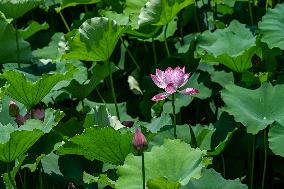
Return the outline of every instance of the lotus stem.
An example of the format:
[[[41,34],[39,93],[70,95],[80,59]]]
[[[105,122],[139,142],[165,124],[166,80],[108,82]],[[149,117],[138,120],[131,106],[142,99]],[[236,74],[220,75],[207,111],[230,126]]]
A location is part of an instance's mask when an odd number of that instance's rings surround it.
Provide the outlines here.
[[[191,139],[191,143],[193,148],[197,148],[198,147],[196,137],[192,128],[190,124],[189,126]]]
[[[145,160],[144,156],[144,152],[142,152],[142,175],[143,185],[143,189],[145,189],[145,180],[146,182],[145,175],[145,163],[144,158]]]
[[[16,186],[16,183],[15,183],[13,178],[12,177],[10,167],[10,163],[7,163],[7,172],[9,180],[13,187],[14,189],[18,188]]]
[[[255,24],[254,23],[252,11],[251,1],[249,0],[248,3],[249,10],[251,25]]]
[[[255,153],[255,135],[252,135],[252,148],[251,161],[251,165],[250,169],[251,168],[250,172],[249,185],[249,189],[252,189],[253,188],[254,174],[254,169]]]
[[[166,24],[164,32],[164,36],[165,40],[164,43],[165,41],[165,46],[168,58],[170,56],[170,52],[168,47],[167,38],[167,34],[166,36],[167,32],[168,24]]]
[[[152,47],[154,59],[154,64],[157,64],[157,55],[156,51],[155,42],[153,38],[152,39]]]
[[[172,97],[172,103],[173,117],[173,122],[172,122],[174,129],[174,138],[177,139],[177,135],[176,122],[175,106],[175,96],[173,92]]]
[[[224,179],[226,176],[226,168],[225,161],[224,154],[221,154],[222,163],[223,175]]]
[[[71,31],[62,13],[61,12],[60,10],[59,13],[59,14],[68,32],[70,32]]]
[[[194,11],[195,15],[195,20],[198,33],[199,32],[201,31],[200,28],[198,16],[197,11],[198,10],[197,1],[195,0],[195,7]]]
[[[110,81],[111,89],[112,94],[115,105],[116,113],[118,120],[120,120],[120,116],[117,102],[116,95],[115,93],[113,80],[111,68],[111,64],[108,59],[105,63],[108,64],[109,73],[110,77]]]
[[[20,54],[19,39],[18,28],[17,24],[17,20],[15,19],[14,25],[15,27],[16,44],[17,56],[17,60],[18,68],[21,68],[20,61]]]
[[[119,39],[120,37],[121,42],[126,50],[129,56],[135,65],[138,70],[140,70],[141,69],[139,65],[133,55],[124,42],[124,41],[120,35]]]
[[[266,188],[265,187],[265,179],[266,175],[267,161],[267,129],[264,129],[264,139],[263,137],[264,141],[264,163],[263,168],[262,183],[262,189]]]

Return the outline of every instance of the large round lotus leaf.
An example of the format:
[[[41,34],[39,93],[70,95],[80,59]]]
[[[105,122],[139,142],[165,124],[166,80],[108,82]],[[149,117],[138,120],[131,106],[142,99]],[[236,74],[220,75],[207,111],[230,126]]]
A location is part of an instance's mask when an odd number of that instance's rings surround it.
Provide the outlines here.
[[[83,4],[92,4],[102,1],[100,0],[62,0],[61,7],[60,9],[63,9],[71,6],[75,6]]]
[[[191,4],[194,4],[194,0],[150,0],[146,3],[145,7],[142,8],[139,17],[138,22],[139,26],[147,24],[160,25],[164,25],[169,23],[177,14],[177,13],[185,7]]]
[[[30,46],[30,45],[26,40],[25,42],[21,36],[20,35],[18,39],[19,41],[19,49],[17,50],[16,38],[16,34],[15,30],[12,25],[7,22],[3,20],[0,20],[0,64],[5,63],[11,63],[19,61],[19,62],[26,63],[30,63],[32,58],[32,52]],[[17,51],[19,54],[19,60],[17,56],[17,55]]]
[[[101,17],[95,17],[91,19],[89,19],[82,24],[79,29],[81,41],[85,43],[87,47],[87,50],[92,52],[95,56],[95,61],[104,61],[109,59],[115,47],[118,40],[119,36],[123,30],[123,28],[117,25],[116,22],[107,18]]]
[[[70,141],[58,149],[57,153],[61,155],[70,154],[84,155],[87,159],[92,160],[96,159],[102,161],[106,163],[110,163],[116,165],[122,165],[127,155],[132,152],[132,142],[133,134],[129,132],[125,133],[122,133],[110,127],[105,127],[103,128],[97,127],[93,128],[89,128],[84,131],[82,135],[77,135],[69,140]]]
[[[262,35],[263,35],[261,39],[263,42],[267,43],[269,48],[279,47],[280,49],[284,50],[284,3],[276,5],[274,9],[269,9],[265,15],[262,19],[262,20],[259,24],[259,29]]]
[[[146,182],[151,179],[155,179],[160,177],[164,177],[172,182],[178,182],[182,185],[186,185],[189,181],[194,178],[198,179],[200,176],[201,170],[204,165],[202,159],[204,152],[199,149],[195,149],[191,148],[189,144],[182,142],[179,140],[166,140],[162,146],[154,146],[150,152],[144,152],[145,160],[145,166]],[[142,189],[141,156],[134,156],[133,154],[129,154],[126,158],[123,166],[118,167],[118,172],[119,178],[116,183],[116,189]]]
[[[7,84],[8,84],[4,89],[5,94],[18,101],[22,103],[27,107],[29,108],[33,107],[37,104],[42,101],[42,100],[52,89],[57,83],[63,80],[68,79],[72,77],[74,72],[77,71],[73,66],[66,74],[59,74],[59,73],[51,75],[46,75],[48,74],[43,75],[40,79],[35,82],[32,82],[26,78],[26,77],[23,73],[16,71],[9,70],[0,75],[0,78],[3,78],[7,80]]]
[[[238,179],[232,180],[227,180],[222,177],[222,176],[213,169],[206,169],[202,171],[202,176],[200,179],[189,181],[191,182],[187,185],[181,188],[182,189],[246,189],[248,188],[247,185],[240,183],[242,182]]]
[[[23,15],[27,12],[39,5],[42,1],[43,0],[1,0],[0,3],[0,11],[4,13],[7,18],[17,18],[22,16]]]
[[[5,126],[4,126],[0,124],[0,161],[7,162],[11,162],[15,160],[26,152],[44,133],[40,130],[38,129],[30,130],[24,130],[25,128],[24,127],[19,129],[14,128],[13,126],[9,124]]]
[[[233,20],[227,28],[223,29],[218,29],[214,32],[206,31],[201,35],[199,36],[197,45],[196,50],[198,56],[202,58],[202,61],[207,63],[212,62],[218,62],[224,65],[237,72],[242,72],[246,70],[252,66],[251,59],[254,54],[262,55],[258,48],[256,48],[256,38],[252,34],[248,28],[246,28],[244,24],[242,24],[235,20]]]
[[[247,133],[257,134],[261,130],[265,128],[269,125],[276,121],[283,125],[284,125],[284,85],[279,85],[273,86],[269,83],[264,83],[260,88],[253,90],[248,89],[237,86],[233,84],[227,85],[222,92],[222,98],[226,104],[225,111],[234,116],[236,121],[240,122],[247,127]]]
[[[278,123],[273,123],[269,129],[268,138],[269,142],[269,146],[273,153],[277,154],[275,155],[279,155],[283,157],[284,157],[284,150],[283,146],[284,142],[284,126],[283,126]]]
[[[124,29],[120,26],[114,21],[104,17],[95,17],[85,21],[80,27],[79,30],[74,30],[68,33],[65,37],[67,40],[67,49],[64,54],[62,58],[69,59],[74,59],[90,61],[105,61],[109,59],[116,45],[120,35],[123,33]]]

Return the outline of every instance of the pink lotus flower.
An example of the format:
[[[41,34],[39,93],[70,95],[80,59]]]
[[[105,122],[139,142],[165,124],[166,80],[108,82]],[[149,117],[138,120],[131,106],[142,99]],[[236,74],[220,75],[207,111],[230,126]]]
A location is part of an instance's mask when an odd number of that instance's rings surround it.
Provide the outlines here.
[[[154,101],[158,101],[166,99],[168,96],[174,93],[178,92],[182,94],[190,95],[195,94],[199,92],[197,89],[193,88],[187,88],[183,90],[177,90],[182,87],[187,83],[190,76],[190,74],[189,73],[185,73],[185,67],[180,68],[180,67],[173,68],[169,67],[164,71],[162,71],[158,69],[156,69],[156,75],[151,75],[151,77],[155,84],[160,88],[164,89],[165,91],[166,92],[155,95],[152,99]]]

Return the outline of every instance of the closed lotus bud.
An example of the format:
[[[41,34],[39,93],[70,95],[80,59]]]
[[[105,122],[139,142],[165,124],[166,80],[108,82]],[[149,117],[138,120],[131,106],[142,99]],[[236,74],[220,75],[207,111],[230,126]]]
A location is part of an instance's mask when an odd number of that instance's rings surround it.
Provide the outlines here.
[[[23,125],[26,119],[24,119],[26,118],[21,115],[19,113],[16,117],[15,121],[18,125],[19,126]]]
[[[140,153],[146,150],[148,146],[148,143],[140,128],[137,128],[134,135],[132,142],[132,144],[135,150]]]
[[[34,109],[32,109],[32,118],[42,120],[40,121],[44,121],[45,115],[45,110],[40,106],[39,106]]]
[[[131,128],[134,124],[134,122],[132,121],[123,121],[122,124],[123,125],[129,128]]]
[[[12,117],[17,117],[18,114],[19,116],[19,107],[17,105],[14,101],[10,101],[9,104],[9,115]]]

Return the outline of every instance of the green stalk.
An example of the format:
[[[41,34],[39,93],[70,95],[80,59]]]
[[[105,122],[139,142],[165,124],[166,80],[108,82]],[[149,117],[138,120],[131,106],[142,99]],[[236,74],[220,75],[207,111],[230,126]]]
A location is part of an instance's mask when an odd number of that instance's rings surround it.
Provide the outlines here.
[[[252,11],[251,1],[250,0],[248,1],[249,11],[251,24],[252,26],[254,23]]]
[[[200,29],[199,20],[198,18],[199,18],[197,12],[198,8],[197,4],[197,0],[195,0],[195,10],[194,8],[195,18],[194,16],[195,20],[198,33],[199,31],[200,33]]]
[[[155,42],[153,38],[152,39],[152,47],[154,59],[154,64],[157,64],[157,55],[156,51]]]
[[[142,152],[142,175],[143,185],[143,189],[145,189],[145,163],[144,158],[145,160],[144,156],[144,152]]]
[[[166,24],[164,32],[165,44],[165,46],[168,58],[170,56],[170,52],[168,46],[166,32],[167,32],[168,24]]]
[[[264,163],[263,168],[264,166],[263,170],[262,181],[262,189],[266,188],[265,187],[265,179],[266,175],[267,161],[267,129],[264,129],[264,139],[263,137],[264,141]]]
[[[103,97],[99,91],[97,87],[95,87],[95,89],[97,93],[99,96],[99,97],[104,104],[106,105],[106,103]]]
[[[189,126],[191,139],[191,143],[193,148],[197,148],[198,146],[196,137],[192,128],[190,124]]]
[[[174,127],[174,138],[177,139],[177,134],[176,125],[176,121],[175,106],[175,96],[173,92],[172,97],[172,103],[173,117],[173,122],[172,123]]]
[[[59,12],[60,16],[68,32],[70,32],[71,31],[62,13],[61,12],[60,10]]]
[[[222,164],[223,172],[223,176],[225,179],[226,175],[226,172],[225,159],[223,154],[221,154]]]
[[[17,188],[15,183],[12,177],[10,167],[10,163],[7,163],[7,172],[9,180],[13,187],[15,189]]]
[[[108,59],[105,63],[108,64],[109,73],[110,75],[110,82],[112,94],[115,105],[116,112],[118,120],[120,120],[120,116],[118,107],[117,102],[116,95],[115,93],[113,79],[111,69],[111,64]]]
[[[23,181],[22,176],[19,170],[18,172],[21,184],[23,189],[26,189],[26,187]]]
[[[255,147],[256,149],[255,144],[255,135],[252,135],[252,148],[251,167],[249,182],[249,188],[251,189],[253,188],[254,174],[254,169],[255,153]]]
[[[17,60],[18,68],[21,68],[20,61],[20,52],[19,41],[19,37],[17,24],[17,20],[15,18],[15,24],[14,22],[15,28],[16,42],[17,57]]]
[[[120,37],[121,42],[126,50],[131,59],[135,65],[138,70],[140,70],[141,69],[135,58],[124,42],[124,41],[120,35],[119,39]]]

